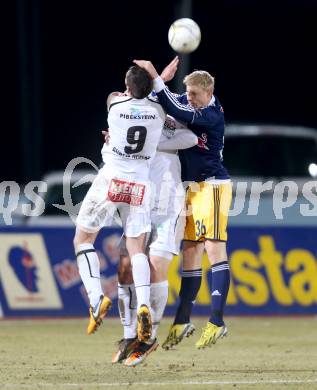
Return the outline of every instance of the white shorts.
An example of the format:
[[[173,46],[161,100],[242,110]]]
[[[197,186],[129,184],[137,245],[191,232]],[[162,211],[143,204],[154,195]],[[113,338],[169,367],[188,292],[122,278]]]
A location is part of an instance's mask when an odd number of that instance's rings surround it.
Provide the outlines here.
[[[148,233],[146,241],[146,252],[150,255],[155,255],[168,258],[170,261],[174,255],[178,255],[182,239],[183,239],[186,219],[185,218],[184,213],[180,212],[178,215],[166,216],[152,214],[152,218],[151,233]],[[120,254],[125,256],[128,255],[125,238],[123,237],[120,242]]]
[[[150,252],[168,252],[174,254],[178,254],[184,233],[185,223],[185,218],[183,210],[185,201],[185,193],[181,182],[180,171],[180,164],[178,156],[172,153],[166,153],[158,152],[154,158],[150,173],[150,178],[156,186],[156,194],[154,204],[151,213],[152,232],[149,241]]]
[[[98,173],[84,199],[82,204],[76,221],[76,225],[86,232],[93,233],[98,231],[104,226],[109,226],[112,220],[116,220],[116,215],[119,215],[125,235],[128,237],[137,237],[144,233],[151,231],[150,209],[149,202],[149,192],[148,183],[131,181],[126,178],[111,177],[106,173],[105,166]]]
[[[163,257],[171,257],[179,253],[181,242],[184,236],[184,232],[186,219],[184,211],[185,197],[185,191],[176,191],[176,183],[171,180],[166,182],[162,192],[160,187],[157,188],[158,191],[155,197],[154,205],[151,212],[151,232],[147,237],[147,251],[150,254],[157,255]],[[120,251],[121,255],[127,255],[124,238],[122,239],[120,245]],[[171,254],[171,256],[166,256],[167,254]]]
[[[162,213],[161,209],[154,208],[151,213],[152,230],[149,242],[149,246],[150,250],[169,252],[177,255],[179,252],[182,239],[183,239],[186,219],[183,211],[184,203],[184,198],[174,198],[174,202],[172,202],[168,208],[167,213]]]

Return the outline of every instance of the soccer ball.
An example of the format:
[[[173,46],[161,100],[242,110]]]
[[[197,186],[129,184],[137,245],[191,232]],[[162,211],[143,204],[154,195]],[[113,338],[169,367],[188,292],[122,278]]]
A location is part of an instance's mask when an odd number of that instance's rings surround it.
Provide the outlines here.
[[[201,37],[201,33],[200,28],[196,22],[189,18],[182,18],[173,22],[169,29],[168,34],[168,40],[170,45],[176,52],[181,53],[190,53],[197,49],[200,43]]]

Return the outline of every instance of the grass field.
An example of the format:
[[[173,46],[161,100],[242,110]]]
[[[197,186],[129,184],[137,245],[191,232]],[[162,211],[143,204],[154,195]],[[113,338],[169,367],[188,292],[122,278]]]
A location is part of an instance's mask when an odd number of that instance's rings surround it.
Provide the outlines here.
[[[198,330],[194,336],[185,340],[174,351],[165,351],[160,348],[149,356],[143,364],[133,368],[118,364],[113,366],[110,361],[115,348],[115,341],[121,338],[121,329],[118,319],[108,318],[97,333],[91,336],[85,334],[87,320],[68,320],[0,321],[0,389],[93,389],[116,388],[181,389],[230,388],[247,389],[251,388],[262,389],[317,389],[317,318],[286,318],[282,319],[270,318],[227,318],[229,335],[212,347],[202,351],[195,349],[194,344],[205,321],[199,318],[193,320]],[[162,342],[171,320],[167,319],[162,323],[158,341]]]

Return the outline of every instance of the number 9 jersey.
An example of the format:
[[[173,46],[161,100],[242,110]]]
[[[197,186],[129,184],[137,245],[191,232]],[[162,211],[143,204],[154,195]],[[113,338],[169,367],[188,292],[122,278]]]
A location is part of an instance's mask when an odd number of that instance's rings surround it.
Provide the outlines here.
[[[151,231],[150,208],[151,187],[149,179],[150,164],[156,152],[157,146],[161,136],[165,118],[165,114],[160,104],[147,98],[143,99],[135,99],[125,96],[116,96],[111,102],[109,109],[108,121],[110,138],[107,146],[102,149],[102,153],[105,164],[94,180],[82,203],[76,223],[83,230],[89,232],[96,232],[108,223],[118,213],[122,222],[124,232],[127,237],[137,237],[143,233]]]
[[[131,178],[148,179],[150,164],[156,152],[157,147],[163,128],[166,115],[160,104],[152,98],[136,99],[126,96],[117,96],[112,99],[109,109],[108,120],[110,140],[104,156],[105,163],[110,170],[118,175],[128,176]]]

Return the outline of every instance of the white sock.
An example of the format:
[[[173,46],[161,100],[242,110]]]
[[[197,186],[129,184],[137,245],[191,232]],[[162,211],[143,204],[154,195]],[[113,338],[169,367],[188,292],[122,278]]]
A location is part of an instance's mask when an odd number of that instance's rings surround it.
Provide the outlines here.
[[[152,327],[152,332],[151,339],[154,340],[157,336],[157,331],[165,309],[168,297],[168,281],[166,280],[161,282],[155,283],[151,283],[150,290],[150,300],[152,319],[153,326]]]
[[[137,308],[139,309],[141,305],[145,304],[150,308],[150,268],[147,256],[142,253],[138,253],[131,258],[132,269],[132,273],[136,292],[137,300]]]
[[[137,331],[137,302],[135,289],[134,284],[118,284],[118,307],[120,316],[121,324],[123,325],[124,333],[124,338],[132,338],[136,337]]]
[[[79,245],[77,255],[77,261],[79,272],[89,298],[90,304],[92,307],[96,306],[99,301],[100,297],[103,293],[100,280],[100,264],[99,259],[96,253],[93,245],[89,243],[84,243]]]

